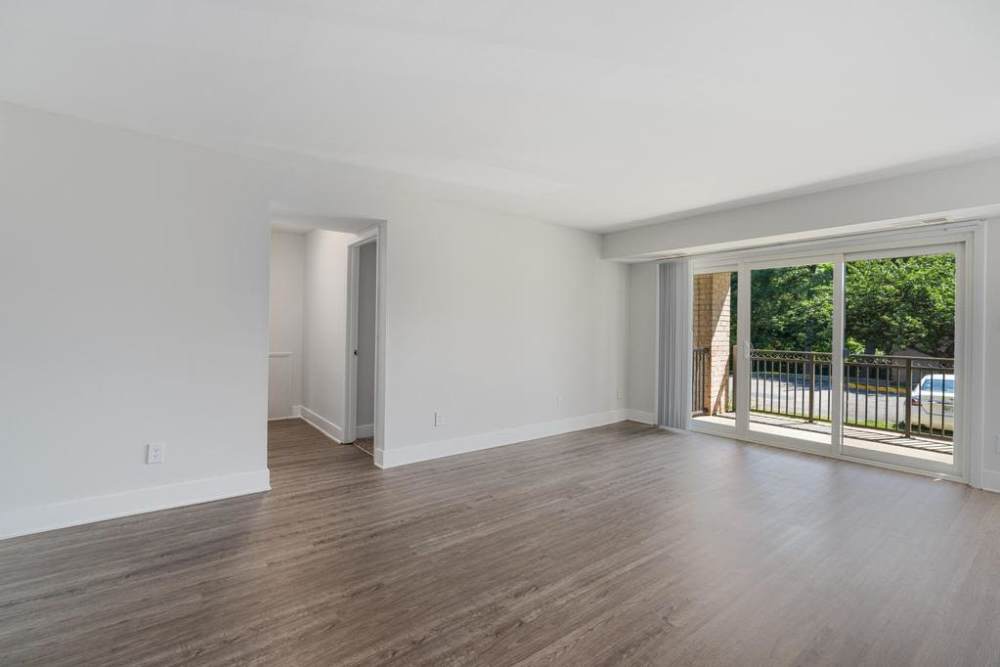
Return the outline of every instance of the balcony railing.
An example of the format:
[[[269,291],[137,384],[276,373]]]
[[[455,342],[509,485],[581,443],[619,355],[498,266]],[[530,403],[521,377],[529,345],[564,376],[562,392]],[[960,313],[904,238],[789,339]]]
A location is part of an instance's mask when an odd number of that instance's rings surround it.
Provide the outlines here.
[[[954,428],[954,358],[889,355],[847,355],[844,360],[844,382],[843,421],[845,425],[897,433],[907,437],[915,435],[951,440]],[[831,422],[831,388],[832,357],[831,353],[785,350],[757,350],[750,352],[750,412],[795,418],[808,422]],[[693,368],[693,405],[696,411],[707,413],[703,405],[711,362],[707,348],[694,349]],[[727,410],[732,411],[735,404],[735,384],[730,370]]]

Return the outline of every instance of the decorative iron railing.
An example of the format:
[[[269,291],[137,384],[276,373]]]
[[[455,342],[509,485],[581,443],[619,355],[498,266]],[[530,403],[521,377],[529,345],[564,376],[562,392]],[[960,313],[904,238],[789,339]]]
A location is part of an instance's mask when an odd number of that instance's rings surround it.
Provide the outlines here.
[[[894,432],[909,437],[915,434],[951,440],[954,429],[954,358],[889,355],[846,355],[844,361],[842,418],[845,425]],[[830,422],[832,409],[832,354],[827,352],[754,349],[750,355],[749,408],[751,412],[794,418],[809,422]],[[694,350],[693,410],[705,414],[708,410],[703,397],[707,395],[706,383],[710,382],[708,348]],[[732,359],[737,355],[730,354],[729,400],[727,408],[731,413],[735,405],[735,386]]]

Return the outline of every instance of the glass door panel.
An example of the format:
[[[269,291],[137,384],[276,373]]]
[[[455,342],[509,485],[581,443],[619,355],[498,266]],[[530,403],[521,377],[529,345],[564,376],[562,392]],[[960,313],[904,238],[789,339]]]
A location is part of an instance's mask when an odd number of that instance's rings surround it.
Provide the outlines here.
[[[693,424],[704,424],[725,428],[735,428],[735,411],[734,392],[735,358],[733,353],[737,334],[737,289],[738,273],[734,271],[717,271],[708,273],[697,273],[693,276],[692,305],[692,390],[691,403]]]
[[[956,338],[957,256],[955,251],[850,259],[845,264],[844,368],[843,373],[843,453],[854,457],[869,458],[932,470],[954,467],[956,416]]]
[[[833,377],[833,332],[834,264],[830,262],[753,269],[749,272],[750,288],[750,318],[747,349],[743,352],[749,367],[749,388],[742,400],[747,402],[749,431],[758,437],[825,445],[832,444],[832,421],[835,414],[831,381]]]

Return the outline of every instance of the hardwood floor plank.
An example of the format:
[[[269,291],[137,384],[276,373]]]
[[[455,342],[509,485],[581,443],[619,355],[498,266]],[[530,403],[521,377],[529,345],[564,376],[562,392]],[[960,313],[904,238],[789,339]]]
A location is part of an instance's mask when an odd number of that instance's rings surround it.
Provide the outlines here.
[[[298,419],[270,423],[271,493],[131,517],[0,542],[0,664],[35,665],[309,665],[858,664],[1000,664],[1000,497],[946,482],[694,434],[674,434],[626,423],[382,471],[355,447],[336,445]]]

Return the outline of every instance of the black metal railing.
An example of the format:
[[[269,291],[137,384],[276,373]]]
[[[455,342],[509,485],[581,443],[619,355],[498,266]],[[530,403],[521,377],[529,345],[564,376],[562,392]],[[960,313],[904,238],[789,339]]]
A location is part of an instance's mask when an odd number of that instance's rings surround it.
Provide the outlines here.
[[[844,425],[898,433],[906,437],[917,435],[952,440],[954,428],[954,358],[889,355],[846,355],[844,359],[843,416]],[[832,354],[827,352],[754,349],[750,355],[749,407],[751,412],[800,419],[806,422],[831,422],[832,371]],[[704,415],[707,411],[704,401],[706,383],[710,382],[707,348],[694,349],[694,409]],[[730,361],[728,410],[733,412],[735,389],[733,362],[737,352],[734,348]]]
[[[750,356],[750,410],[754,412],[803,418],[807,421],[829,421],[831,417],[831,403],[829,396],[832,355],[827,353],[775,350],[753,350]]]
[[[898,432],[908,437],[914,434],[951,440],[954,429],[954,402],[955,382],[953,358],[880,355],[846,355],[844,361],[844,402],[845,424]]]

